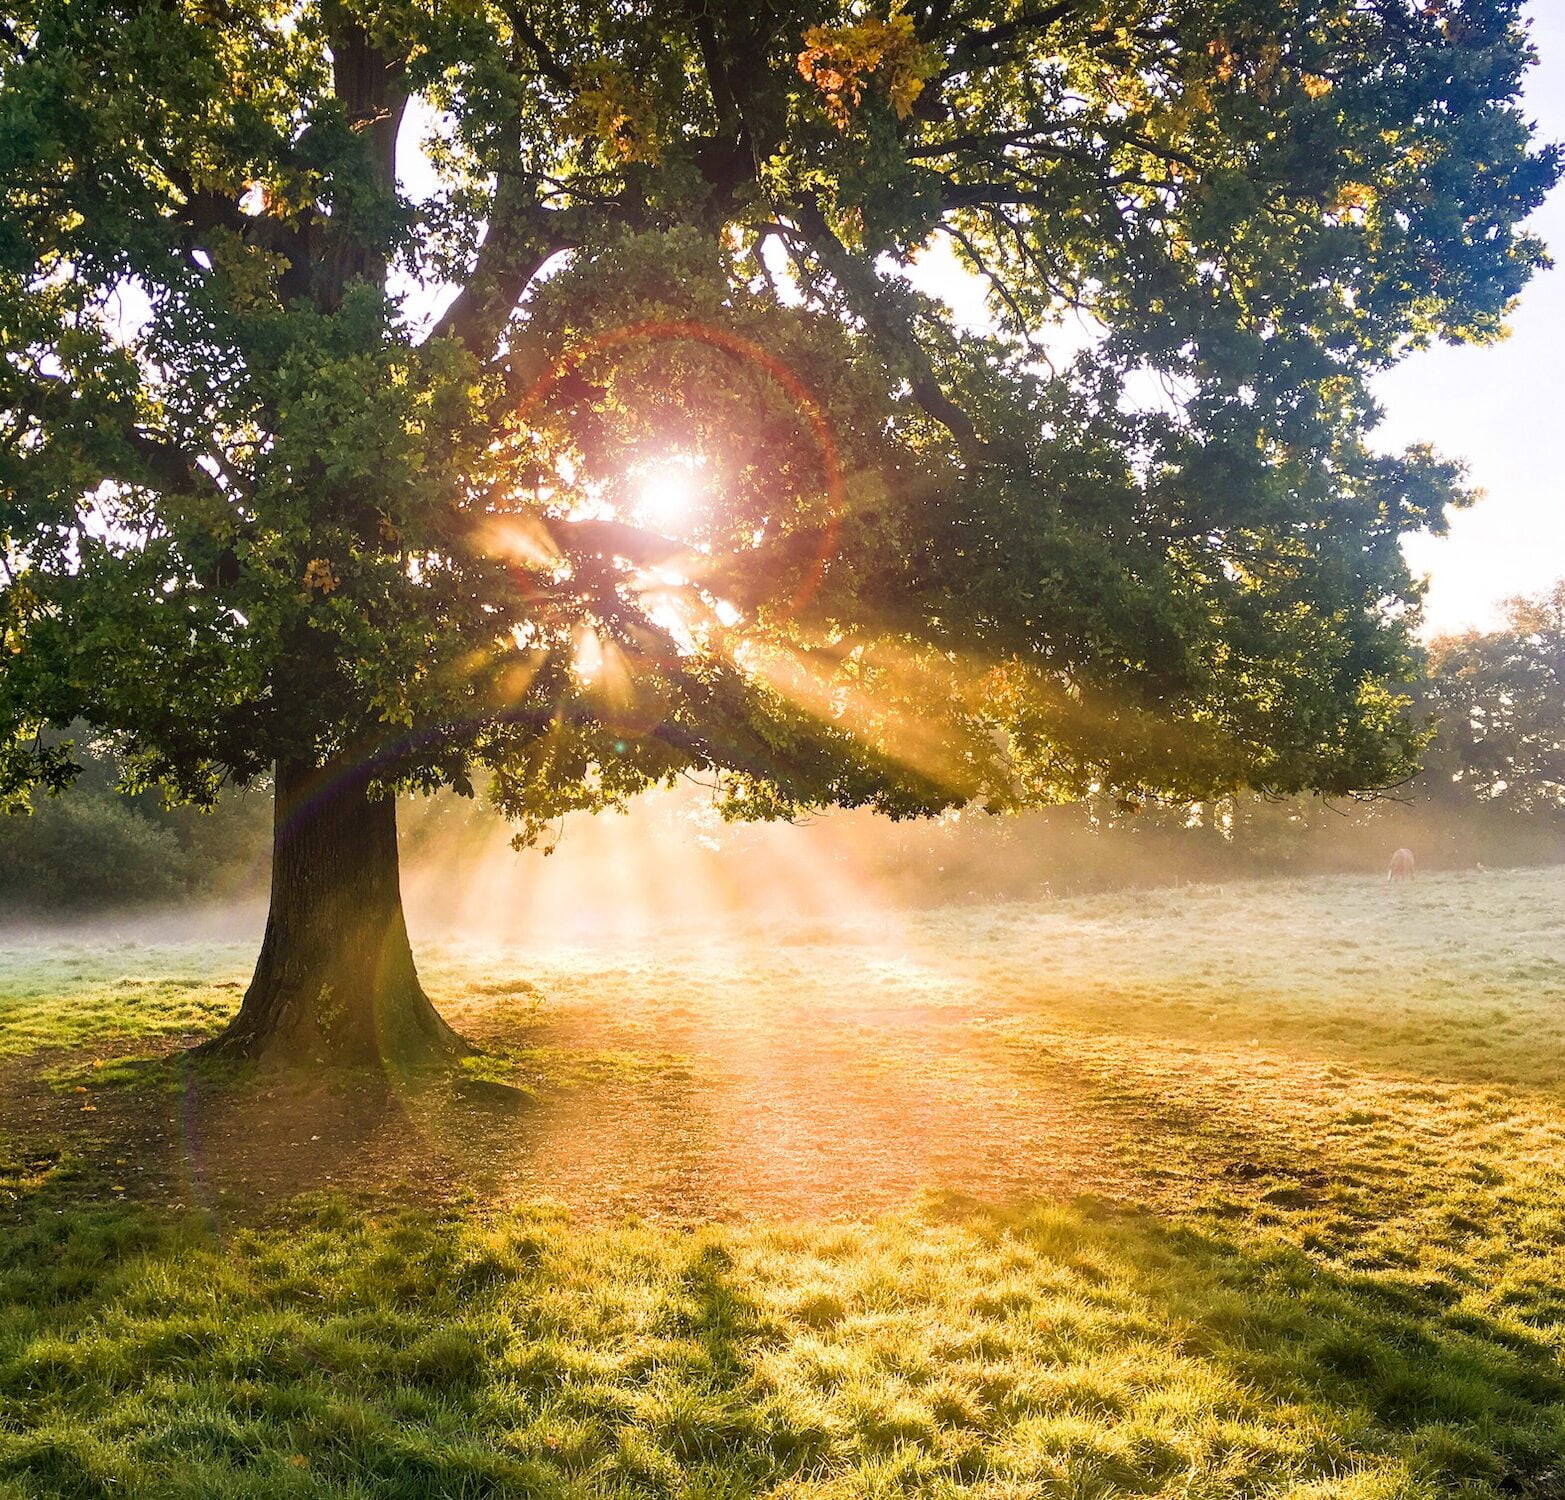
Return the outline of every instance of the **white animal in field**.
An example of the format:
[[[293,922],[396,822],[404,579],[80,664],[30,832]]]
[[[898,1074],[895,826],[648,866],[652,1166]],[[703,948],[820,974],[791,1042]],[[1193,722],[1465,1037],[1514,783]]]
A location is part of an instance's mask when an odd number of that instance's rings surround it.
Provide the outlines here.
[[[1398,848],[1391,858],[1387,879],[1395,884],[1412,880],[1415,874],[1415,861],[1412,852],[1405,848]]]

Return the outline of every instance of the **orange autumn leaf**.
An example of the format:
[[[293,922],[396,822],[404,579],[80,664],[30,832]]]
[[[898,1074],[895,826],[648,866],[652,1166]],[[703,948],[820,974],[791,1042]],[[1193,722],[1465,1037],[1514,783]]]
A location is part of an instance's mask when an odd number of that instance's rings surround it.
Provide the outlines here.
[[[847,129],[853,110],[861,103],[870,75],[877,74],[884,84],[898,118],[906,119],[926,83],[938,69],[939,59],[935,49],[918,40],[911,17],[900,13],[884,21],[873,18],[851,25],[813,25],[804,32],[804,48],[796,59],[800,74],[822,94],[827,114],[840,129]]]

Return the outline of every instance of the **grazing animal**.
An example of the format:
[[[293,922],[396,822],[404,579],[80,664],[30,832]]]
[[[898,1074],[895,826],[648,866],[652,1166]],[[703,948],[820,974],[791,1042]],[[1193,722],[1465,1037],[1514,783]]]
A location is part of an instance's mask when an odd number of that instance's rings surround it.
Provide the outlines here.
[[[1413,854],[1407,848],[1399,848],[1393,853],[1388,872],[1388,880],[1394,883],[1398,883],[1413,880],[1415,872],[1415,863]]]

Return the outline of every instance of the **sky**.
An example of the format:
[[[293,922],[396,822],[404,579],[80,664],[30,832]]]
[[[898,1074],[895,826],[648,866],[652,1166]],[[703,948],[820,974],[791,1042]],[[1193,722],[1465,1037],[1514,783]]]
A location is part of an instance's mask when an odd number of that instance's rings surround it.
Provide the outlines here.
[[[1405,547],[1412,567],[1430,578],[1425,627],[1432,634],[1491,628],[1500,621],[1502,601],[1517,594],[1538,592],[1565,576],[1565,188],[1560,188],[1534,217],[1529,226],[1550,246],[1561,265],[1534,278],[1511,318],[1511,338],[1489,347],[1439,347],[1413,355],[1376,383],[1386,415],[1376,442],[1389,450],[1424,441],[1468,465],[1470,482],[1486,492],[1474,507],[1453,514],[1449,536],[1410,538]],[[1528,7],[1540,61],[1532,73],[1525,103],[1543,139],[1565,141],[1565,4],[1560,0],[1536,0]]]

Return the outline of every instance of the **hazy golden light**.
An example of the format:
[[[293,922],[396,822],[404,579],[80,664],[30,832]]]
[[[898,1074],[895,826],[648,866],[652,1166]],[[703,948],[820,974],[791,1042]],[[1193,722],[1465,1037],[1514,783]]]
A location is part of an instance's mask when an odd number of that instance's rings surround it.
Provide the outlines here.
[[[727,824],[711,809],[709,793],[687,781],[677,789],[648,791],[624,817],[570,816],[557,850],[549,859],[517,854],[510,844],[511,828],[495,818],[442,818],[437,807],[408,817],[411,854],[404,872],[405,895],[424,939],[455,938],[482,944],[524,942],[532,949],[669,940],[740,944],[763,928],[770,939],[773,924],[819,924],[821,929],[851,928],[876,947],[903,952],[909,937],[883,885],[907,861],[886,859],[883,850],[908,837],[909,826],[876,822],[869,813],[844,813],[818,819],[809,827]]]
[[[572,659],[572,667],[577,677],[585,684],[599,684],[609,666],[609,645],[594,627],[584,624],[576,629]]]

